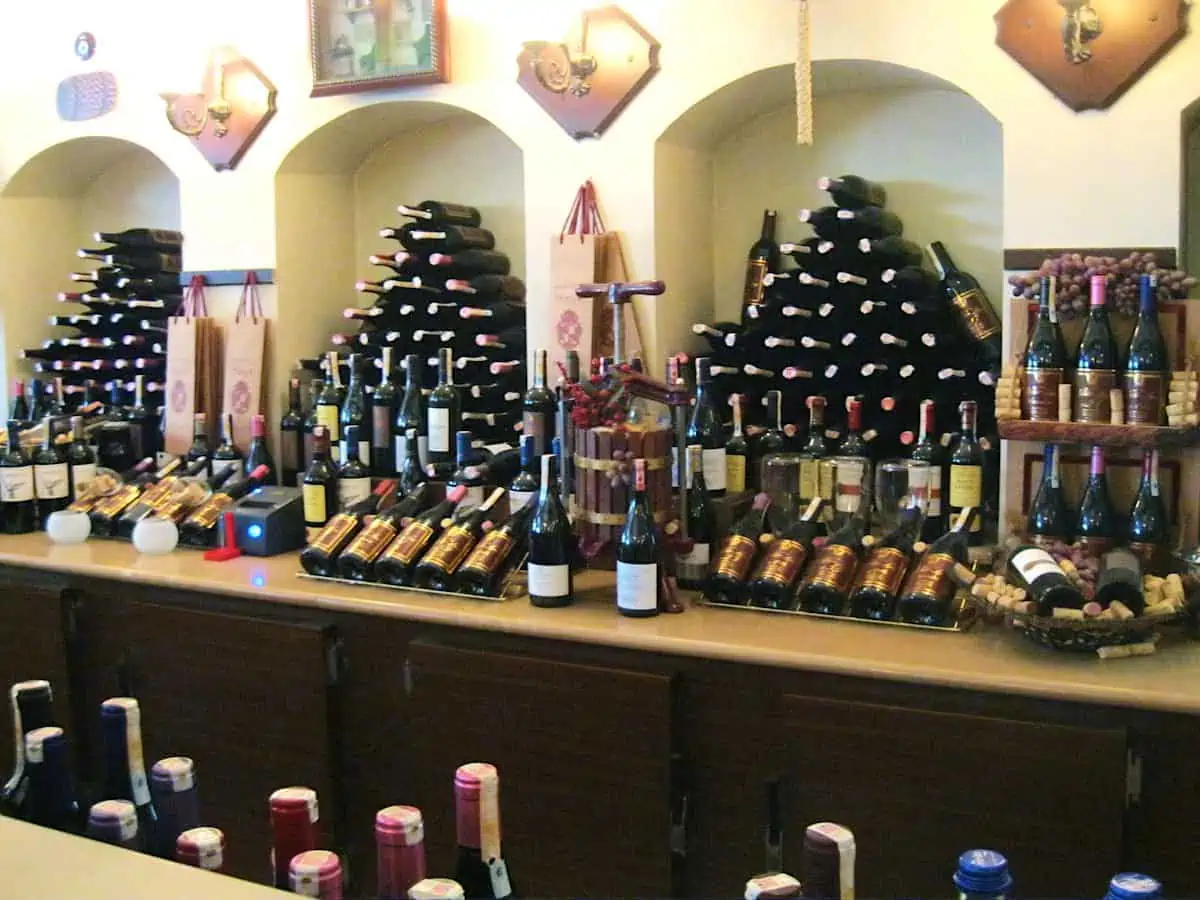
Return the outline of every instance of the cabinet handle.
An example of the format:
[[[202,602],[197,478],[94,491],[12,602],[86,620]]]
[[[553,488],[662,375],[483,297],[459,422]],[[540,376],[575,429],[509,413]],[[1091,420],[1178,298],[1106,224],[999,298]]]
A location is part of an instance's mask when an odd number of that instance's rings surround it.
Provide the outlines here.
[[[1125,805],[1126,809],[1140,805],[1142,785],[1142,771],[1143,759],[1140,753],[1130,746],[1127,750],[1126,759],[1126,778]]]

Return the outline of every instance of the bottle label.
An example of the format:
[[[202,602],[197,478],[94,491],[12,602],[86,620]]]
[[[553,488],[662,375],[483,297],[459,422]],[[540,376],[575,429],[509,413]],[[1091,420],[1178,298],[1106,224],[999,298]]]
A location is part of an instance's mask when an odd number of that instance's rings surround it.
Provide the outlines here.
[[[1024,372],[1024,388],[1022,398],[1023,416],[1030,421],[1056,421],[1058,417],[1059,388],[1064,381],[1064,371],[1060,369],[1038,368],[1026,368]]]
[[[69,497],[69,467],[65,462],[51,465],[37,465],[33,466],[34,488],[38,499],[60,499]]]
[[[1104,537],[1089,537],[1081,535],[1077,536],[1076,545],[1084,554],[1098,559],[1108,552],[1114,547],[1115,543],[1113,539]]]
[[[497,528],[485,535],[470,553],[463,564],[462,569],[483,573],[490,575],[498,571],[507,557],[515,542],[511,535]]]
[[[126,725],[126,745],[132,796],[135,806],[143,806],[150,803],[148,779],[145,773],[140,722],[140,709],[133,704],[125,707]]]
[[[339,411],[337,405],[327,404],[317,405],[317,424],[322,426],[326,429],[329,438],[331,454],[336,454],[338,450],[337,445],[340,439],[339,420]],[[334,460],[338,458],[333,455]]]
[[[923,508],[927,518],[938,518],[942,516],[942,469],[938,466],[913,463],[909,467],[909,485],[912,496]]]
[[[22,502],[33,500],[35,496],[33,466],[21,466],[17,467],[0,469],[0,487],[3,502]]]
[[[830,544],[823,547],[818,554],[809,573],[804,582],[824,586],[844,595],[848,593],[852,585],[858,562],[857,554],[852,548],[839,544]]]
[[[702,469],[707,489],[711,492],[727,490],[726,471],[726,450],[722,448],[702,449]]]
[[[206,529],[213,527],[217,522],[222,512],[233,505],[234,500],[226,494],[219,493],[215,495],[198,510],[190,515],[187,522],[199,528]]]
[[[937,602],[948,602],[952,599],[956,589],[955,583],[950,573],[957,562],[953,556],[945,553],[931,553],[927,552],[922,557],[910,574],[902,589],[905,596],[914,595],[929,598]]]
[[[431,462],[430,458],[429,437],[422,435],[418,435],[418,457],[422,466],[426,466]]]
[[[394,468],[397,473],[402,472],[405,461],[407,457],[407,437],[403,435],[396,435],[394,442]]]
[[[837,492],[835,503],[838,512],[852,514],[858,510],[861,500],[862,489],[865,472],[865,465],[861,460],[845,459],[839,459],[836,466]]]
[[[515,513],[533,501],[538,495],[536,491],[514,491],[510,490],[508,495],[510,515]]]
[[[392,409],[388,406],[372,406],[372,433],[371,444],[375,449],[386,450],[391,446],[390,442],[392,437]],[[370,458],[364,456],[364,460]]]
[[[522,419],[523,423],[522,435],[533,435],[536,453],[539,457],[548,452],[546,436],[546,415],[542,412],[524,410]]]
[[[896,596],[902,586],[909,562],[909,557],[899,549],[894,547],[877,547],[870,552],[858,576],[854,589],[867,588],[878,590],[890,596]]]
[[[528,570],[528,592],[531,596],[552,598],[568,596],[570,592],[569,565],[565,564],[555,565],[546,565],[530,563],[526,566]]]
[[[678,561],[680,565],[686,565],[696,567],[703,567],[706,571],[710,562],[711,548],[711,543],[694,542],[691,551],[678,557]]]
[[[757,542],[744,535],[731,534],[726,540],[718,557],[714,572],[738,582],[744,581],[749,573],[757,548]]]
[[[1164,373],[1156,372],[1125,372],[1123,378],[1123,384],[1125,396],[1125,423],[1132,424],[1159,425],[1162,419],[1164,392]]]
[[[743,306],[757,306],[762,305],[764,298],[764,278],[767,273],[767,260],[754,258],[747,261],[743,298]]]
[[[450,453],[452,449],[452,438],[450,426],[450,409],[430,407],[428,411],[428,443],[429,451],[435,453]]]
[[[371,442],[360,440],[358,443],[358,459],[368,465],[372,459],[372,451]],[[339,442],[339,451],[342,459],[345,460],[349,458],[349,443],[344,439]]]
[[[326,503],[326,489],[324,485],[305,483],[302,488],[302,495],[305,521],[310,526],[324,526],[329,516]]]
[[[1002,325],[997,313],[980,290],[974,289],[956,294],[951,302],[968,332],[976,341],[983,342],[1000,333]]]
[[[449,574],[454,573],[470,551],[474,542],[471,532],[460,525],[451,525],[440,537],[422,560],[422,564],[428,563]]]
[[[949,502],[951,509],[956,511],[968,507],[980,507],[982,502],[982,467],[977,465],[952,465],[950,467],[950,491]],[[972,533],[981,531],[981,516],[976,515],[970,529]]]
[[[241,465],[241,460],[217,459],[212,460],[212,474],[216,476],[233,469]]]
[[[1054,559],[1046,550],[1038,548],[1023,550],[1013,555],[1010,561],[1010,566],[1030,585],[1038,578],[1047,574],[1064,575],[1062,570]]]
[[[464,513],[481,505],[485,499],[485,490],[483,485],[473,485],[468,487],[458,505],[457,509],[459,513]]]
[[[86,463],[71,466],[72,499],[77,500],[86,493],[91,483],[96,477],[97,463]]]
[[[630,563],[617,561],[617,604],[620,609],[635,611],[647,611],[657,609],[658,575],[658,567],[656,563]]]
[[[679,472],[680,468],[679,463],[679,456],[678,447],[672,445],[671,452],[671,468],[672,488],[679,488],[680,483]]]
[[[396,529],[391,523],[377,517],[353,539],[346,549],[345,553],[364,563],[370,564],[379,556],[396,534]]]
[[[1116,373],[1112,370],[1076,369],[1074,376],[1074,400],[1075,404],[1074,417],[1077,422],[1110,424],[1111,420],[1111,391],[1116,385]]]
[[[324,553],[333,555],[344,542],[351,535],[358,523],[357,519],[353,516],[342,513],[334,516],[319,531],[315,538],[310,542],[309,546]]]
[[[288,431],[282,431],[280,437],[280,448],[281,468],[290,471],[301,471],[301,461],[300,457],[302,450],[298,439],[303,437],[296,432]],[[295,485],[284,485],[292,488]]]
[[[807,549],[803,543],[789,539],[779,539],[772,542],[761,563],[755,576],[755,580],[762,579],[784,585],[791,585],[799,575],[808,557]]]
[[[343,511],[356,503],[370,497],[372,492],[370,476],[359,478],[339,478],[337,484],[337,491],[339,507]]]
[[[733,493],[740,493],[746,491],[746,460],[745,456],[727,453],[725,458],[726,490]]]
[[[800,460],[799,473],[799,496],[802,501],[808,501],[818,496],[820,473],[820,460],[804,458]]]
[[[833,501],[836,477],[836,465],[830,460],[818,461],[818,477],[817,486],[819,496],[829,503]]]
[[[396,562],[406,566],[411,565],[425,548],[435,533],[434,529],[429,525],[421,521],[412,521],[388,548],[384,554],[383,559]]]

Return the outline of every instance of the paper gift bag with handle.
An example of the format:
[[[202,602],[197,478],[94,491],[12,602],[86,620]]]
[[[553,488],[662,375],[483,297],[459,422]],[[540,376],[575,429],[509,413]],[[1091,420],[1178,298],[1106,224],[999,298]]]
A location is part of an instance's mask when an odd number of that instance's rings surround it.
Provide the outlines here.
[[[223,388],[221,408],[224,414],[232,416],[235,442],[239,447],[248,448],[250,440],[251,418],[262,411],[264,350],[266,340],[267,322],[263,314],[256,274],[251,270],[246,277],[234,322],[226,326],[223,344],[224,367]]]
[[[581,356],[585,372],[590,359],[612,354],[612,313],[605,302],[578,298],[575,291],[578,284],[628,281],[624,256],[619,234],[606,231],[598,209],[594,184],[589,180],[579,188],[560,234],[551,238],[552,311],[553,333],[549,355],[552,381],[558,363],[563,363],[567,350],[576,350]],[[636,315],[627,316],[626,348],[631,353],[641,348]]]
[[[165,448],[168,453],[179,454],[186,452],[191,443],[194,413],[201,411],[199,376],[203,371],[201,355],[206,356],[209,330],[203,276],[197,275],[192,278],[176,315],[167,320],[167,356],[165,380],[166,421],[165,426]]]

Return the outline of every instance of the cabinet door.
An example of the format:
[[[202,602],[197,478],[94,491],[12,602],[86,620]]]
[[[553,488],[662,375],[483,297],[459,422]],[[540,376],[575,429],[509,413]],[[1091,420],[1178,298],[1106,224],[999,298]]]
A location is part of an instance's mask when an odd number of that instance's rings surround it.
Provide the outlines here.
[[[463,649],[416,642],[410,647],[409,673],[412,696],[410,732],[404,741],[410,751],[412,801],[425,811],[430,872],[453,873],[454,861],[453,775],[457,765],[478,760],[495,763],[501,776],[501,817],[505,858],[513,874],[515,888],[522,896],[667,896],[669,892],[669,769],[672,678],[666,676],[559,662],[514,654]]]
[[[146,766],[171,754],[195,759],[202,820],[225,831],[228,845],[227,872],[259,882],[268,880],[270,839],[267,797],[273,789],[289,785],[306,785],[318,790],[325,838],[330,840],[337,799],[333,790],[333,700],[327,663],[331,631],[319,625],[247,617],[180,607],[88,596],[80,602],[78,618],[86,670],[86,708],[93,712],[106,697],[127,690],[141,702]],[[98,722],[98,712],[89,713],[90,721]]]
[[[67,662],[63,623],[63,609],[60,591],[15,585],[6,585],[0,601],[0,685],[4,722],[11,723],[10,702],[7,689],[16,681],[42,679],[50,681],[54,692],[54,706],[56,719],[70,734],[71,726]],[[6,724],[0,734],[0,779],[6,779],[12,770],[14,747],[11,724]]]
[[[1125,784],[1125,730],[1052,725],[788,695],[784,699],[784,721],[789,769],[791,822],[799,829],[816,821],[835,821],[855,831],[858,854],[856,889],[862,897],[946,895],[959,853],[979,846],[999,850],[1010,859],[1018,895],[1034,897],[1094,896],[1121,865]],[[799,841],[791,841],[790,865],[798,866]]]

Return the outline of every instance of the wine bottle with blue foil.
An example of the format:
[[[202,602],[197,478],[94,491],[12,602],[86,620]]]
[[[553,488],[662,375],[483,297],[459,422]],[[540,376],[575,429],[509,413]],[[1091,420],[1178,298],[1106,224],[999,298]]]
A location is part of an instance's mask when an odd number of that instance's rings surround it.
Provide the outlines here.
[[[1026,533],[1032,543],[1041,546],[1050,546],[1056,543],[1069,541],[1072,531],[1070,513],[1061,484],[1060,465],[1060,448],[1053,444],[1046,444],[1044,448],[1043,468],[1039,485],[1028,510]]]
[[[1159,481],[1159,449],[1148,449],[1143,452],[1141,480],[1129,515],[1126,538],[1129,549],[1137,555],[1151,574],[1162,574],[1170,548],[1170,525]]]
[[[11,687],[9,693],[13,724],[14,758],[13,771],[0,789],[0,815],[21,819],[28,819],[29,772],[26,763],[25,750],[26,744],[25,737],[31,731],[53,725],[52,690],[49,682],[44,680],[32,680],[14,683]]]
[[[1088,555],[1098,559],[1112,548],[1122,533],[1109,491],[1103,447],[1094,446],[1091,452],[1090,471],[1079,506],[1076,539],[1081,549]]]
[[[1126,351],[1123,381],[1125,400],[1125,420],[1127,424],[1159,425],[1162,421],[1166,389],[1171,369],[1166,344],[1158,319],[1157,296],[1157,280],[1153,274],[1143,274],[1140,278],[1140,298],[1138,319]]]
[[[25,761],[29,780],[27,800],[28,821],[34,824],[71,834],[78,834],[83,824],[71,768],[70,749],[62,728],[47,726],[28,731],[25,736]]]
[[[1058,323],[1056,299],[1056,279],[1053,275],[1041,278],[1038,316],[1026,347],[1023,362],[1022,414],[1025,419],[1033,421],[1056,421],[1058,416],[1059,387],[1065,382],[1069,361],[1061,330]]]
[[[958,858],[958,866],[952,880],[960,898],[964,900],[1004,900],[1012,896],[1011,892],[1013,881],[1009,872],[1008,861],[1002,854],[991,850],[978,849],[965,852]]]
[[[1162,894],[1162,886],[1155,878],[1141,873],[1125,872],[1116,875],[1111,879],[1104,900],[1158,900]]]
[[[187,757],[168,757],[155,763],[150,772],[150,791],[159,819],[153,843],[147,846],[148,852],[165,859],[174,859],[177,839],[182,832],[201,826],[194,760]]]
[[[107,699],[101,706],[101,734],[104,770],[103,796],[108,799],[116,799],[130,801],[135,807],[139,833],[144,846],[153,847],[157,838],[158,815],[152,800],[143,755],[140,705],[136,699],[127,696]]]

